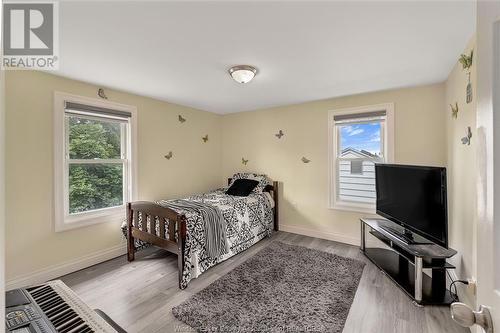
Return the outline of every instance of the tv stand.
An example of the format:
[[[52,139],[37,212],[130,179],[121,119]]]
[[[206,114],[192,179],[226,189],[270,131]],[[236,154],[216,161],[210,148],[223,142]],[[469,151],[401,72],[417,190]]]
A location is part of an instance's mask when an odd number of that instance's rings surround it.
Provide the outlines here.
[[[393,236],[397,238],[401,241],[408,245],[421,244],[433,244],[432,242],[424,238],[414,234],[409,230],[405,228],[403,231],[397,229],[392,226],[382,226],[380,227]]]
[[[458,252],[450,248],[445,248],[422,237],[412,233],[411,238],[406,235],[405,239],[399,236],[405,233],[404,228],[388,220],[372,218],[362,218],[361,223],[361,250],[365,255],[369,259],[385,273],[393,282],[419,305],[448,305],[453,302],[455,297],[446,287],[446,270],[456,268],[445,260],[453,256]],[[366,236],[367,232],[382,242],[386,246],[372,247],[366,247]],[[424,270],[430,271],[431,275],[425,274]]]

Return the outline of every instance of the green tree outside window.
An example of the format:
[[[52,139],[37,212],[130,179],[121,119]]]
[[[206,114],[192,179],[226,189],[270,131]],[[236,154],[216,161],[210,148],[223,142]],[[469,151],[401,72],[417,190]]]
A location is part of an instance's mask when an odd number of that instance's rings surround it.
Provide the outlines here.
[[[118,206],[123,204],[123,163],[111,163],[105,161],[111,159],[118,160],[122,159],[122,129],[123,123],[96,120],[72,115],[68,117],[68,130],[69,136],[68,151],[70,160],[103,160],[102,163],[80,163],[74,162],[69,164],[69,213],[71,214],[104,208]]]

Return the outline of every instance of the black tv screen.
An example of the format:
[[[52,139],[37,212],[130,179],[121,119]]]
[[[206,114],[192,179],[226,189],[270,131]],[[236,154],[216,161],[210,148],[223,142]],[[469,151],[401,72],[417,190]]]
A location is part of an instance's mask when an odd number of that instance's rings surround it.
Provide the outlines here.
[[[376,209],[378,214],[403,226],[403,227],[443,246],[448,248],[447,231],[447,206],[446,183],[446,169],[439,167],[431,167],[385,164],[376,164],[375,168],[376,174]]]

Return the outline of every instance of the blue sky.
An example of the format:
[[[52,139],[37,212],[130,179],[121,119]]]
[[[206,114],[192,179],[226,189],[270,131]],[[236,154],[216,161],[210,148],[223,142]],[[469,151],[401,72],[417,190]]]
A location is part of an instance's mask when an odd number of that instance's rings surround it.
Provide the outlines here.
[[[348,147],[354,148],[360,150],[365,150],[375,154],[375,153],[380,154],[380,132],[381,126],[379,122],[372,123],[360,124],[353,125],[341,126],[341,149],[344,149]]]

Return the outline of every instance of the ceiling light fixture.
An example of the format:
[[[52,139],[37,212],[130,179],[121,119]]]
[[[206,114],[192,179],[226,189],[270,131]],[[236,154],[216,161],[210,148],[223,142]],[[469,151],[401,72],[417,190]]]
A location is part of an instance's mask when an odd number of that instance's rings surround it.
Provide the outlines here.
[[[248,65],[237,65],[239,66],[234,66],[230,68],[228,72],[235,81],[239,83],[247,83],[251,81],[255,76],[257,74],[257,70],[255,67]]]

